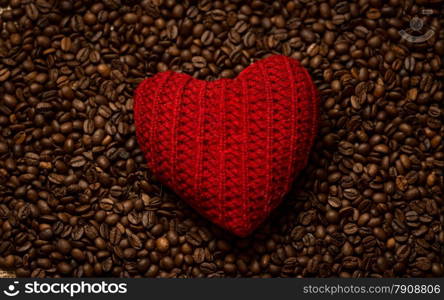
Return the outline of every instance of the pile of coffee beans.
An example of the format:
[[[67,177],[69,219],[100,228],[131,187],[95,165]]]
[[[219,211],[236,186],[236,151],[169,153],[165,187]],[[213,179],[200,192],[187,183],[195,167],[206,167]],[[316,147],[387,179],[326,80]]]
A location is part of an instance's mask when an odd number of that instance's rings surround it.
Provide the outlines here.
[[[0,268],[15,271],[17,276],[49,277],[72,276],[177,277],[429,277],[444,275],[444,62],[444,5],[442,0],[360,0],[356,1],[322,0],[271,1],[215,0],[186,1],[170,0],[0,0]],[[309,164],[280,208],[250,238],[236,238],[206,221],[152,177],[136,140],[133,119],[133,90],[144,78],[165,70],[181,71],[201,79],[233,78],[252,62],[274,53],[282,54],[298,59],[310,72],[319,90],[321,101],[321,127]]]

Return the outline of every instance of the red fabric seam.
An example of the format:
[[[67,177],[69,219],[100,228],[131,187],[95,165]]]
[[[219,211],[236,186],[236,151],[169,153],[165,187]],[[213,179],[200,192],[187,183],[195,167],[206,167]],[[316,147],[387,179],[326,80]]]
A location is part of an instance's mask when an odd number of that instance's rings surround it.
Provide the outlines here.
[[[242,193],[242,208],[243,206],[242,222],[243,226],[248,230],[247,212],[249,208],[249,201],[248,194],[249,190],[248,177],[248,168],[246,168],[246,158],[248,146],[248,100],[249,102],[248,95],[248,87],[245,80],[241,79],[242,84],[241,87],[241,97],[240,102],[241,100],[243,104],[243,108],[242,113],[243,114],[242,121],[242,125],[243,135],[244,139],[242,143],[241,157],[242,161],[242,184],[243,188]]]
[[[267,123],[267,155],[266,162],[267,176],[265,194],[265,202],[264,211],[266,214],[269,210],[270,204],[270,196],[271,198],[270,191],[271,181],[273,177],[272,171],[271,155],[272,139],[271,137],[273,129],[273,100],[271,97],[270,88],[269,86],[270,82],[268,77],[264,69],[264,67],[261,63],[260,69],[265,82],[265,87],[267,103],[267,113],[268,111],[267,118],[268,118]]]
[[[201,169],[203,153],[203,134],[204,126],[203,122],[204,114],[204,107],[203,102],[205,101],[204,97],[206,90],[207,83],[203,82],[202,88],[199,94],[199,100],[198,104],[199,110],[198,117],[199,115],[198,128],[198,134],[196,137],[196,142],[197,146],[196,148],[197,152],[197,156],[195,174],[195,181],[194,183],[196,192],[195,196],[196,198],[196,202],[200,207],[199,202],[201,198],[201,193],[200,188],[202,178]]]
[[[172,156],[171,167],[171,173],[172,185],[175,186],[177,182],[176,166],[177,158],[177,120],[180,119],[181,107],[183,97],[183,93],[187,84],[191,81],[191,78],[188,78],[180,89],[178,89],[178,93],[176,96],[174,110],[172,125],[172,136],[171,145],[172,151],[171,158]]]

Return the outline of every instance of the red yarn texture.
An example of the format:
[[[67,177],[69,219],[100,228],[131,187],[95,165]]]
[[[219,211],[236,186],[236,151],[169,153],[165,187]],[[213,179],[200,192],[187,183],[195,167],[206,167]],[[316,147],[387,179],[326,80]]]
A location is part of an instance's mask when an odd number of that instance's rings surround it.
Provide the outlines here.
[[[250,65],[236,79],[222,79],[211,82],[201,81],[184,74],[169,71],[160,73],[141,82],[135,93],[134,114],[138,141],[152,171],[161,182],[169,187],[201,214],[216,224],[239,236],[247,236],[264,221],[289,190],[296,175],[304,168],[316,133],[318,117],[318,103],[315,87],[307,71],[296,60],[280,55],[274,55]]]

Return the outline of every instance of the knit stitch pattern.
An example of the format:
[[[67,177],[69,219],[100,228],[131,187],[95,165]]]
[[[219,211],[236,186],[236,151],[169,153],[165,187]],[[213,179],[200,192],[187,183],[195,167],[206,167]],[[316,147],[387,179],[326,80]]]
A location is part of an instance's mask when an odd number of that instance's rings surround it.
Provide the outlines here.
[[[221,79],[211,82],[197,80],[185,74],[168,71],[160,73],[141,82],[135,93],[134,114],[137,138],[148,162],[149,167],[159,180],[173,190],[196,210],[211,221],[239,236],[245,237],[261,224],[289,190],[295,177],[305,166],[316,134],[318,118],[318,102],[315,87],[308,73],[297,60],[280,55],[274,55],[252,64],[234,79]]]

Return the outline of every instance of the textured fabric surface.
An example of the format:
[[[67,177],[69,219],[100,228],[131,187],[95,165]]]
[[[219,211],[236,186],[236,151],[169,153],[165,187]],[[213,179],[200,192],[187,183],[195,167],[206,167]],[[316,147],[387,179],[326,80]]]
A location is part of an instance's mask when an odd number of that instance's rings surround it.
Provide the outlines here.
[[[275,55],[252,64],[234,79],[222,79],[211,82],[201,81],[184,74],[166,71],[144,80],[136,89],[134,109],[137,138],[152,171],[162,183],[168,186],[195,209],[211,221],[239,236],[246,236],[262,223],[269,214],[280,202],[289,189],[295,177],[305,165],[316,133],[318,118],[318,104],[315,88],[306,70],[296,60],[280,55]]]

